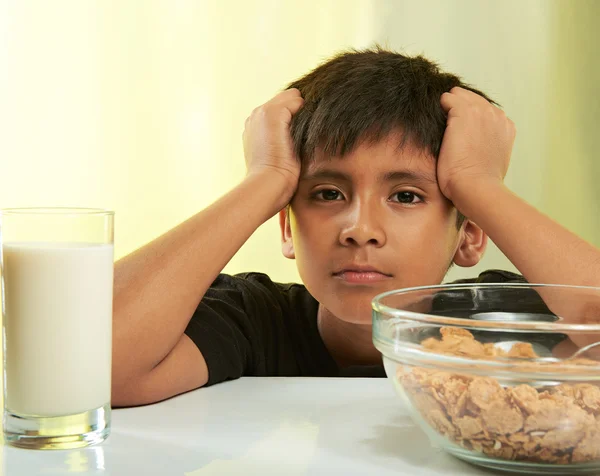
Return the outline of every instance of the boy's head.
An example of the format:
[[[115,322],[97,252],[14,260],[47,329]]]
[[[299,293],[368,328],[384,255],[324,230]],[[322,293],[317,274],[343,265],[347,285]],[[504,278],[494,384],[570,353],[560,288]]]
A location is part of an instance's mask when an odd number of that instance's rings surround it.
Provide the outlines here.
[[[354,322],[363,322],[370,317],[370,300],[376,294],[393,288],[440,283],[453,262],[462,266],[472,266],[478,262],[485,248],[487,238],[478,227],[462,217],[440,191],[436,179],[436,164],[446,126],[446,116],[440,104],[441,95],[456,86],[469,89],[489,100],[484,94],[462,83],[457,76],[440,71],[436,64],[420,56],[410,57],[378,48],[373,50],[341,53],[287,87],[299,89],[306,104],[292,119],[291,134],[296,154],[302,162],[302,172],[297,193],[292,201],[289,214],[281,214],[284,254],[297,259],[300,274],[309,291],[338,318]]]
[[[436,64],[421,56],[411,57],[379,48],[371,50],[346,52],[339,54],[288,86],[299,89],[306,104],[294,117],[290,128],[296,154],[304,163],[314,158],[315,150],[320,147],[327,156],[343,156],[350,152],[363,141],[374,143],[384,138],[391,132],[401,132],[404,143],[409,141],[437,160],[446,126],[446,116],[440,104],[441,95],[457,86],[470,90],[493,102],[483,93],[463,83],[458,76],[441,71]]]

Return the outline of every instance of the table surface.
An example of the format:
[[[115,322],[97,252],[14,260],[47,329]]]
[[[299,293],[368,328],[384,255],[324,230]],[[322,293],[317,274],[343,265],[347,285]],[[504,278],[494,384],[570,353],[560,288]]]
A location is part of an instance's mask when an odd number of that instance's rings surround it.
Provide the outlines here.
[[[254,378],[248,377],[191,392],[157,404],[113,411],[111,436],[98,446],[75,450],[24,450],[2,445],[3,474],[7,476],[78,474],[147,476],[158,475],[206,476],[211,475],[383,475],[468,475],[491,474],[447,455],[441,449],[433,448],[424,433],[414,425],[388,379],[270,378]]]

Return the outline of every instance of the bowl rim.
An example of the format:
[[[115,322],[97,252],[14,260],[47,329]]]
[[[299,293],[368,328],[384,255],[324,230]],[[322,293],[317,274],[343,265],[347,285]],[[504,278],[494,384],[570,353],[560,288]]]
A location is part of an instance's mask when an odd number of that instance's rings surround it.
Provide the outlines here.
[[[378,294],[372,299],[371,306],[374,311],[387,317],[394,317],[430,325],[447,326],[486,330],[507,330],[514,331],[518,330],[542,332],[568,332],[573,333],[600,332],[600,324],[566,324],[561,322],[527,321],[495,321],[441,316],[398,309],[383,304],[382,300],[393,295],[402,295],[411,293],[431,290],[474,289],[502,289],[519,288],[532,289],[539,288],[562,289],[577,289],[597,292],[600,301],[600,287],[558,284],[524,283],[449,283],[443,284],[412,287],[393,290]],[[373,321],[382,320],[374,312]]]

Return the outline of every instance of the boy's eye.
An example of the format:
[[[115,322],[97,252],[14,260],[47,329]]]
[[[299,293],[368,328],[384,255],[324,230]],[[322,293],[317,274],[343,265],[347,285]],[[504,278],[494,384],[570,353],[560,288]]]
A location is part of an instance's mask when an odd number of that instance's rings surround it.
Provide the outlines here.
[[[414,192],[403,191],[401,192],[397,192],[392,195],[391,201],[406,204],[413,204],[421,202],[422,198]]]
[[[319,191],[315,193],[315,197],[325,201],[332,201],[339,200],[342,198],[342,194],[338,190],[330,189],[325,189]]]

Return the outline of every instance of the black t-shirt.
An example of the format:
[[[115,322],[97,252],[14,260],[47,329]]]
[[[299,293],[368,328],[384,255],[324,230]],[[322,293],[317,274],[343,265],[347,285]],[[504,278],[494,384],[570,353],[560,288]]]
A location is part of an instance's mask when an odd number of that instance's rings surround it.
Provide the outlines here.
[[[336,377],[347,376],[386,377],[382,365],[340,368],[328,351],[318,331],[317,322],[318,303],[302,284],[281,284],[273,282],[267,275],[260,273],[246,273],[233,276],[220,274],[205,294],[189,323],[185,331],[202,353],[207,365],[209,374],[208,385],[245,376],[303,376]],[[521,276],[507,271],[491,270],[483,273],[477,278],[460,282],[490,283],[495,282],[525,282]]]

